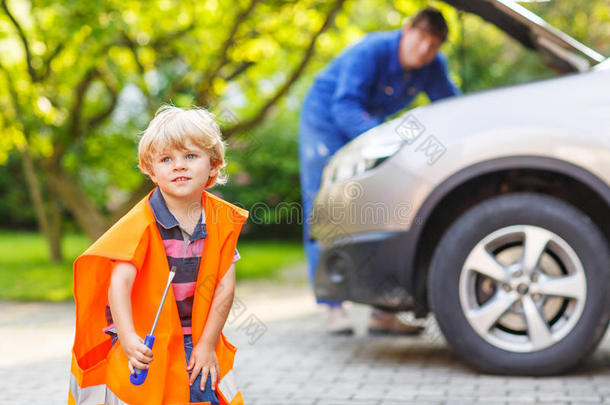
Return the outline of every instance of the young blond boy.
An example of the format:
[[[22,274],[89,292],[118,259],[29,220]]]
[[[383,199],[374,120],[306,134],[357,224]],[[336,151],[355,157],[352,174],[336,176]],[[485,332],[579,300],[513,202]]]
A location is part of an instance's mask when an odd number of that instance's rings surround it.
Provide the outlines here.
[[[223,173],[225,148],[219,128],[207,111],[197,108],[186,110],[166,105],[160,109],[142,136],[139,146],[139,167],[158,186],[84,253],[75,263],[75,300],[77,304],[77,325],[73,354],[70,399],[75,403],[85,403],[90,394],[98,395],[100,403],[158,404],[179,403],[242,404],[243,400],[233,381],[232,365],[235,349],[221,333],[233,299],[235,283],[235,261],[240,258],[235,245],[248,213],[208,193],[205,189],[227,181]],[[170,268],[176,272],[156,329],[153,351],[144,344],[142,337],[148,333],[160,302]],[[139,387],[129,383],[129,375],[135,368],[148,370],[147,380]],[[107,302],[100,318],[99,311],[103,299],[100,292],[107,291]]]

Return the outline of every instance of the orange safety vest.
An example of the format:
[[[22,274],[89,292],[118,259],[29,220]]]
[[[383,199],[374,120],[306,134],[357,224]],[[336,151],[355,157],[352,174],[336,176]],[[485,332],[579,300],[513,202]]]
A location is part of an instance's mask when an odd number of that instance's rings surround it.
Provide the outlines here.
[[[132,290],[131,301],[135,331],[142,338],[150,331],[167,282],[169,268],[164,247],[149,200],[150,193],[74,261],[74,295],[76,306],[76,329],[72,355],[70,385],[68,403],[82,405],[116,404],[153,405],[188,404],[190,399],[189,376],[187,372],[182,329],[173,292],[170,287],[155,331],[154,360],[150,365],[146,381],[140,386],[132,385],[129,379],[128,360],[118,340],[113,347],[110,337],[101,330],[106,326],[105,307],[108,301],[108,291],[114,260],[131,262],[138,270]],[[197,342],[202,334],[215,289],[232,263],[240,231],[249,213],[205,191],[202,196],[208,235],[205,240],[197,281],[193,307],[192,322],[193,341]],[[221,371],[216,391],[222,405],[243,405],[243,398],[236,385],[232,369],[236,349],[222,333],[215,349]]]

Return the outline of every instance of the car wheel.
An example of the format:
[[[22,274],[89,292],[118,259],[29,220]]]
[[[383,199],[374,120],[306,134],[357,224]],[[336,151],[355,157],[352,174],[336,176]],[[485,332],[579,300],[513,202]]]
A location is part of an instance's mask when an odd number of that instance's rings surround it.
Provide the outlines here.
[[[597,347],[609,323],[610,256],[608,241],[589,217],[571,205],[549,196],[530,193],[515,193],[492,198],[474,206],[456,220],[445,233],[434,252],[428,283],[428,294],[432,310],[446,339],[460,357],[481,370],[492,373],[526,375],[544,375],[562,373],[575,366]]]

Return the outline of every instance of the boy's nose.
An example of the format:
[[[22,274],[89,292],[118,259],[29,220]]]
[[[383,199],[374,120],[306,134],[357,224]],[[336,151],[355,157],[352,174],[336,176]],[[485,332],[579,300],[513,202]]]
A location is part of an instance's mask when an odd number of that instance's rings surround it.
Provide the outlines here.
[[[178,159],[174,160],[174,166],[173,170],[182,170],[186,168],[185,161],[182,159]]]

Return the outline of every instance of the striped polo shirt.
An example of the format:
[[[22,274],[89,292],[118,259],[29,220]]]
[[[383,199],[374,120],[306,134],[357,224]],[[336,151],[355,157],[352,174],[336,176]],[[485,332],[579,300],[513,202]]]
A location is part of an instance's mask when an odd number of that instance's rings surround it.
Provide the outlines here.
[[[181,323],[184,334],[192,334],[191,321],[196,283],[205,239],[207,235],[205,219],[205,214],[203,210],[191,235],[180,224],[169,210],[158,187],[149,199],[164,246],[169,268],[175,267],[176,273],[172,282],[172,286]],[[106,306],[106,315],[108,326],[103,330],[110,335],[116,334],[109,306]],[[234,256],[233,263],[241,258],[237,249]]]

